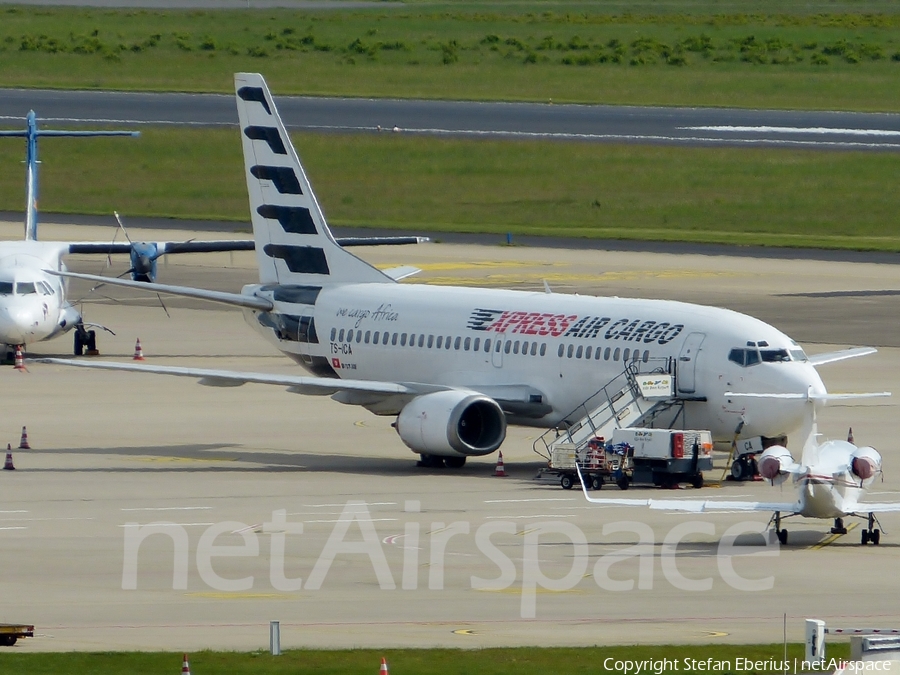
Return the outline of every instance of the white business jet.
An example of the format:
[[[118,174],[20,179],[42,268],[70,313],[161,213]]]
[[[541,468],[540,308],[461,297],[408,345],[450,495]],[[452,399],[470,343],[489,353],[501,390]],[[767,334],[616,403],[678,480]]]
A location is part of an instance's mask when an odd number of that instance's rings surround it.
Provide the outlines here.
[[[757,511],[772,512],[773,531],[782,545],[788,542],[788,531],[782,527],[782,519],[793,516],[834,520],[832,534],[847,534],[843,519],[848,516],[866,519],[866,528],[861,531],[861,544],[879,544],[881,532],[876,526],[878,513],[900,512],[900,503],[878,503],[861,501],[867,490],[882,472],[882,458],[873,447],[858,447],[850,441],[830,440],[820,444],[815,443],[815,415],[812,413],[813,431],[803,449],[799,464],[785,446],[770,446],[758,458],[759,473],[773,485],[781,485],[791,477],[797,489],[797,499],[792,502],[763,502],[687,499],[634,499],[594,498],[589,495],[579,468],[576,466],[586,499],[593,503],[604,506],[642,506],[655,510],[676,511],[694,513],[711,513],[727,511]]]
[[[544,428],[578,423],[580,405],[625,371],[664,370],[675,378],[672,402],[692,427],[710,429],[715,439],[730,444],[741,422],[741,438],[786,436],[803,424],[807,400],[829,397],[815,367],[826,363],[875,351],[864,348],[808,357],[797,343],[777,329],[757,319],[728,310],[678,302],[396,283],[410,268],[381,272],[343,249],[333,237],[261,74],[236,74],[235,87],[260,283],[245,286],[240,294],[119,280],[110,283],[223,303],[243,308],[247,322],[310,373],[306,375],[283,375],[104,362],[48,361],[69,365],[194,377],[205,385],[230,386],[254,383],[282,386],[294,393],[329,395],[343,403],[361,405],[376,414],[395,416],[400,438],[427,464],[461,467],[469,456],[492,454],[504,442],[507,422]],[[797,399],[739,398],[728,392],[791,394]],[[93,275],[65,275],[96,281]]]

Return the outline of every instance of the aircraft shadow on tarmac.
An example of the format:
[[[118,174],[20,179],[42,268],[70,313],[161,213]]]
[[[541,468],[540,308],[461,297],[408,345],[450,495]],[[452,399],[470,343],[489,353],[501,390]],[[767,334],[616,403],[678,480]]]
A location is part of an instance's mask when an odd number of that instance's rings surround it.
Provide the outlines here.
[[[832,536],[827,527],[820,529],[791,529],[789,541],[786,546],[780,546],[780,550],[803,550],[822,545],[828,548],[860,548],[859,529],[855,528],[826,545],[825,542]],[[719,538],[714,541],[700,542],[678,542],[677,555],[683,558],[700,558],[715,557],[721,553]],[[748,533],[738,536],[734,541],[733,546],[746,549],[762,548],[767,545],[765,534]],[[635,545],[635,540],[589,542],[589,546],[601,548],[609,547],[612,551]],[[663,543],[653,544],[653,557],[663,557]],[[888,543],[882,540],[878,548],[900,548],[900,542]],[[747,555],[755,552],[748,549]],[[760,526],[765,524],[760,520]],[[870,548],[876,551],[876,546]]]

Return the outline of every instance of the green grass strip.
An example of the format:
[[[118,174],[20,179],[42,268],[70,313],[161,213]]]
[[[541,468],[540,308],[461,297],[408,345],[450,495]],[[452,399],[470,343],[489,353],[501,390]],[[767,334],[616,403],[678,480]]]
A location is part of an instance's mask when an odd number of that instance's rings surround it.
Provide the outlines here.
[[[864,0],[851,4],[761,3],[748,13],[744,4],[679,1],[639,4],[607,2],[415,4],[411,6],[329,11],[277,10],[195,11],[0,6],[0,81],[4,86],[231,92],[234,71],[263,71],[274,92],[358,96],[720,106],[894,111],[900,109],[900,11],[896,4]]]
[[[900,154],[733,148],[691,148],[590,143],[437,139],[386,133],[378,135],[294,134],[293,138],[328,219],[334,225],[393,228],[418,232],[468,232],[552,236],[900,251],[900,193],[892,184],[900,172]],[[44,139],[41,146],[41,209],[47,212],[105,214],[118,210],[124,217],[143,216],[232,220],[249,223],[249,211],[237,130],[148,128],[139,139]],[[0,141],[0,210],[23,211],[24,174],[20,141]]]
[[[250,653],[205,651],[189,655],[192,672],[198,675],[279,675],[285,674],[352,675],[378,672],[381,657],[387,658],[391,675],[524,675],[615,673],[625,675],[621,669],[615,669],[615,662],[652,660],[658,667],[654,670],[645,668],[640,675],[663,675],[692,672],[710,672],[709,663],[722,666],[712,672],[752,674],[757,673],[783,673],[783,645],[716,645],[628,646],[578,648],[520,648],[478,649],[290,650],[275,658],[263,651]],[[154,675],[179,672],[182,653],[126,652],[101,653],[41,653],[27,654],[3,653],[2,658],[4,672],[32,675],[76,675],[100,673],[104,675]],[[803,645],[788,644],[789,672],[802,672]],[[849,643],[828,645],[828,658],[845,659],[849,656]]]

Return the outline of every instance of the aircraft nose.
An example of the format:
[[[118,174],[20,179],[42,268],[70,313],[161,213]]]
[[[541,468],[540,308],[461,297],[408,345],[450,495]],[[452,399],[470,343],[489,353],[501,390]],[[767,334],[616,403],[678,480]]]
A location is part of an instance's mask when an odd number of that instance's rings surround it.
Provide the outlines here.
[[[27,305],[19,306],[0,306],[0,343],[9,344],[24,344],[32,340],[45,318],[45,314],[40,306],[32,302]]]

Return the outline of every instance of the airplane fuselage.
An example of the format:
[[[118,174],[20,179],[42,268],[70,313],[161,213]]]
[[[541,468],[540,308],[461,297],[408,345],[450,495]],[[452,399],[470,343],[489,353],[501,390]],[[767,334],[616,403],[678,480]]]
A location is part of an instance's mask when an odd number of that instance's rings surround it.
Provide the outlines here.
[[[555,425],[634,361],[675,360],[677,396],[685,401],[685,425],[710,429],[717,440],[730,442],[738,423],[743,419],[742,437],[784,435],[800,426],[806,401],[724,397],[725,392],[782,393],[825,392],[823,383],[799,346],[785,334],[757,319],[725,309],[667,301],[569,295],[461,287],[366,283],[322,287],[246,286],[242,292],[274,300],[273,312],[244,311],[248,322],[283,351],[314,374],[353,379],[429,383],[487,391],[494,387],[527,385],[541,397],[534,413],[511,416],[514,423],[545,427]]]
[[[864,510],[866,506],[859,506],[859,501],[874,481],[874,476],[863,479],[853,473],[851,465],[853,454],[858,448],[849,442],[838,440],[832,440],[817,446],[813,457],[805,456],[804,469],[796,474],[794,480],[798,488],[801,509],[800,514],[806,517],[817,518],[839,518],[855,512],[860,508]]]
[[[63,270],[62,255],[68,250],[65,244],[27,240],[0,242],[0,343],[8,345],[24,345],[52,338],[73,328],[81,319],[80,314],[66,300],[66,284],[63,278],[44,272],[48,269]]]

